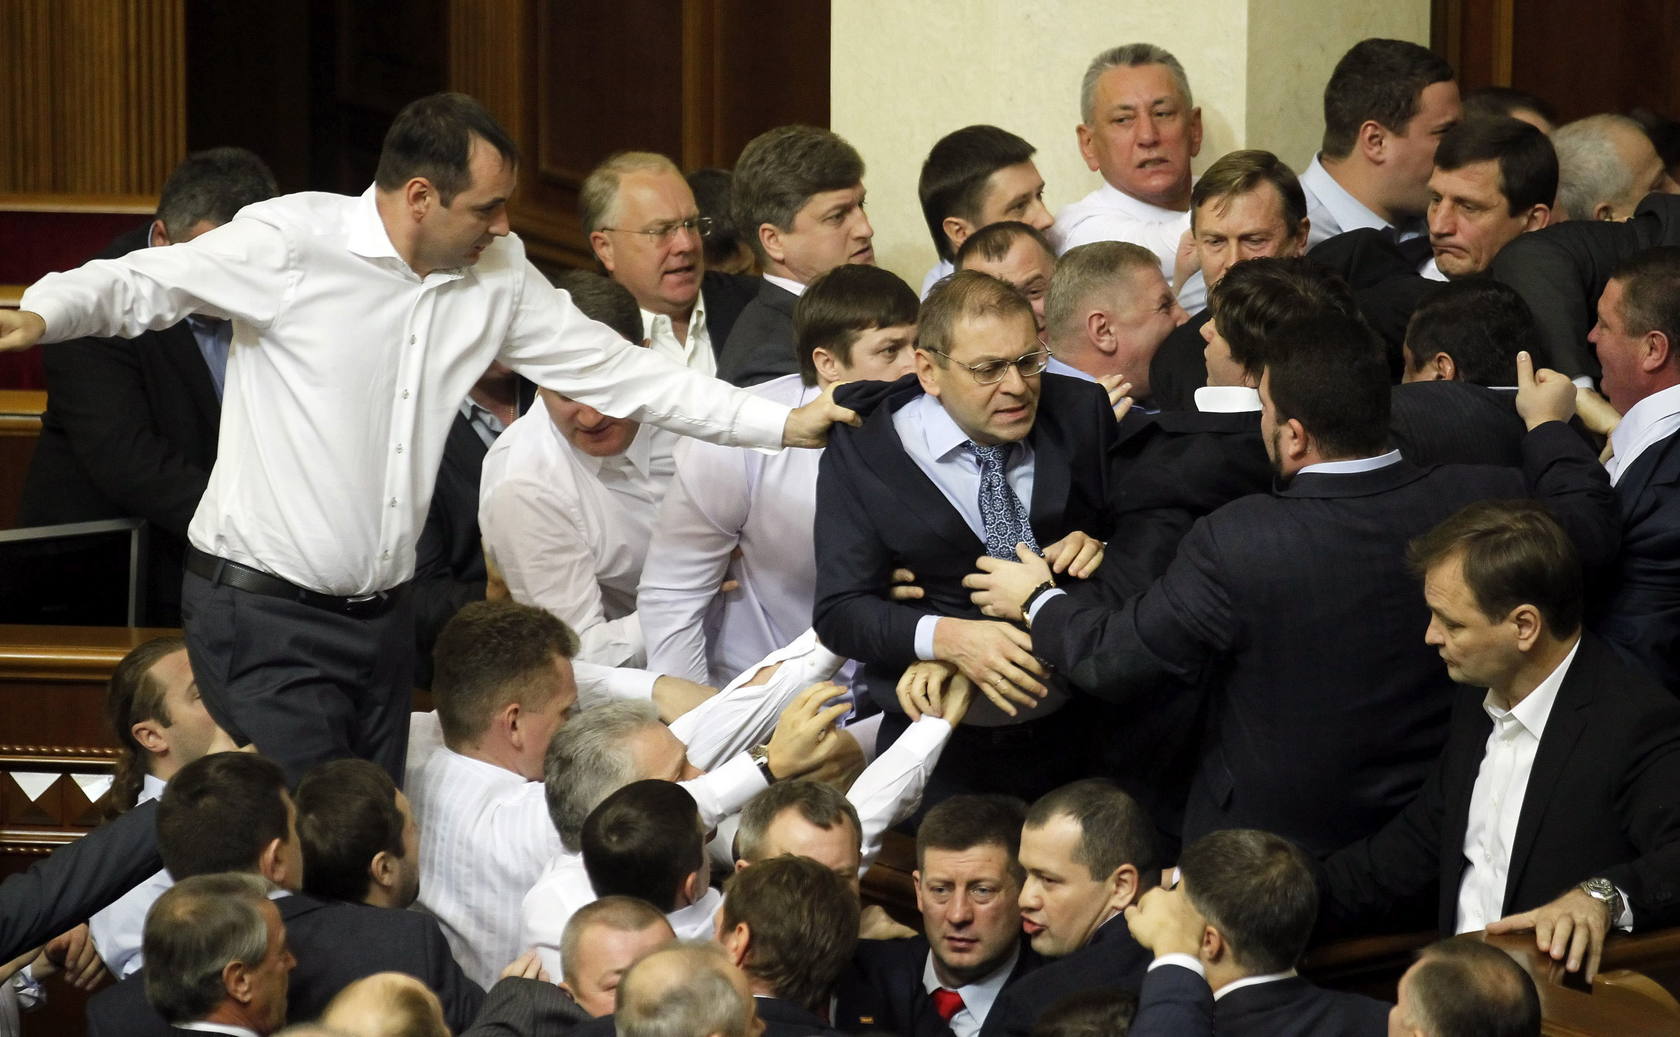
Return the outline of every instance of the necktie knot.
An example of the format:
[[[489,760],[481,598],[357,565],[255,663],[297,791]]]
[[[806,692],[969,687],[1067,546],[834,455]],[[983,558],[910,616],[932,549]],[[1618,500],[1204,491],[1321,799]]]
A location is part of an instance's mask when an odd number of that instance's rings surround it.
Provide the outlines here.
[[[954,1016],[965,1007],[962,999],[958,991],[942,987],[933,991],[932,998],[933,1004],[942,1021],[949,1023]]]

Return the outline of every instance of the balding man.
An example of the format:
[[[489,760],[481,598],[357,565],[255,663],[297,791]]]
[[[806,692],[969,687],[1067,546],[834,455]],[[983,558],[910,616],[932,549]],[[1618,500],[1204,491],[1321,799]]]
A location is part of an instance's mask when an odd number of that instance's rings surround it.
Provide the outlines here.
[[[297,963],[286,942],[286,927],[268,895],[271,885],[258,875],[230,873],[187,877],[163,894],[148,915],[144,939],[146,1000],[177,1034],[204,1032],[225,1035],[266,1037],[285,1024],[289,978]]]
[[[714,944],[685,943],[649,954],[630,969],[619,989],[615,1020],[619,1037],[755,1037],[764,1031],[746,977]]]
[[[1533,979],[1504,951],[1474,939],[1449,939],[1427,946],[1398,983],[1398,1002],[1390,1012],[1388,1033],[1394,1037],[1446,1037],[1458,1034],[1477,1034],[1483,1037],[1539,1037],[1543,1014]]]
[[[1558,156],[1559,178],[1557,201],[1558,219],[1579,220],[1624,221],[1631,217],[1642,199],[1650,193],[1680,193],[1680,186],[1670,177],[1649,136],[1635,120],[1617,114],[1598,114],[1568,123],[1556,130],[1551,139]]]
[[[402,973],[385,972],[368,976],[349,985],[330,1001],[320,1020],[323,1025],[348,1037],[450,1037],[450,1030],[444,1018],[441,1004],[435,994],[417,979]]]
[[[1046,302],[1046,327],[1053,356],[1046,371],[1094,380],[1115,375],[1132,384],[1131,395],[1143,408],[1151,406],[1150,365],[1165,338],[1188,319],[1151,253],[1142,246],[1118,241],[1086,244],[1066,252],[1058,262]]]

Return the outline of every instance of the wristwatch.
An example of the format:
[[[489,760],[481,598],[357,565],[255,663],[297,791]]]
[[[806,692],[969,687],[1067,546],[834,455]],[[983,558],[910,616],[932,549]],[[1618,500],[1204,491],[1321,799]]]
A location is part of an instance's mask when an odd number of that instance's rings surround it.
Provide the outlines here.
[[[1620,892],[1612,881],[1603,877],[1593,877],[1579,884],[1579,888],[1593,898],[1605,903],[1609,910],[1609,923],[1613,928],[1621,916],[1623,908],[1623,899]]]
[[[759,769],[768,784],[774,784],[778,780],[772,771],[769,763],[768,744],[760,744],[749,749],[747,753]]]
[[[1034,604],[1045,594],[1055,588],[1054,580],[1047,580],[1032,590],[1021,605],[1022,622],[1030,622],[1030,612]]]

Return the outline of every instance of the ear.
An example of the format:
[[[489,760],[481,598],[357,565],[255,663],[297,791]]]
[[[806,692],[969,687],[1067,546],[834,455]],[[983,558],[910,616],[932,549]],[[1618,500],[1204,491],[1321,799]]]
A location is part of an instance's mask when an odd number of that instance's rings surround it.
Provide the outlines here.
[[[826,347],[818,347],[812,351],[813,363],[820,377],[825,381],[834,382],[844,380],[845,376],[840,361]]]
[[[378,886],[388,890],[394,886],[398,869],[395,863],[396,858],[388,851],[380,850],[371,861],[368,869],[371,880]]]
[[[718,941],[733,966],[744,969],[747,958],[750,952],[751,932],[747,923],[741,921],[732,929],[719,932]],[[721,929],[722,924],[721,913],[719,923]]]
[[[920,884],[920,874],[919,869],[912,871],[912,883],[918,912],[924,911],[923,900],[923,896]]]
[[[689,874],[683,881],[680,891],[680,895],[685,901],[684,907],[698,902],[706,888],[701,871],[696,871]]]
[[[161,755],[169,751],[171,746],[162,726],[154,718],[136,723],[131,727],[130,732],[135,741],[149,753]]]
[[[1099,171],[1099,165],[1094,144],[1094,132],[1092,128],[1081,123],[1076,129],[1079,151],[1087,165],[1088,169],[1094,172]]]
[[[1134,865],[1127,863],[1115,869],[1107,883],[1110,893],[1110,906],[1117,911],[1121,911],[1137,902],[1142,893],[1139,873]]]
[[[609,274],[615,270],[613,248],[610,237],[605,232],[597,230],[590,233],[589,238],[589,243],[595,256]]]
[[[222,984],[227,996],[242,1004],[250,1004],[255,998],[254,984],[251,979],[250,968],[245,962],[234,960],[225,964],[221,972]]]
[[[950,243],[951,249],[953,254],[959,249],[976,228],[968,221],[959,217],[949,216],[942,221],[942,229]]]
[[[1222,934],[1211,925],[1203,925],[1202,940],[1199,950],[1199,956],[1202,961],[1212,964],[1219,961],[1229,953],[1229,946],[1224,939]]]
[[[1517,639],[1517,647],[1525,652],[1534,646],[1544,629],[1544,621],[1537,608],[1530,604],[1523,604],[1514,608],[1506,620],[1514,626]]]
[[[572,1003],[577,1004],[577,999],[575,993],[564,980],[556,984],[561,991]]]
[[[1616,218],[1613,206],[1607,202],[1602,202],[1594,206],[1592,213],[1592,219],[1600,221],[1614,221]]]
[[[1098,309],[1087,313],[1084,324],[1086,340],[1102,353],[1112,355],[1117,347],[1113,324],[1106,311]]]
[[[1374,120],[1366,120],[1359,128],[1356,135],[1354,150],[1362,154],[1366,161],[1372,164],[1381,164],[1386,158],[1386,147],[1388,132],[1382,125]]]
[[[1280,428],[1282,435],[1280,439],[1280,446],[1284,456],[1291,460],[1301,460],[1310,452],[1312,445],[1310,437],[1299,419],[1289,417]]]
[[[941,393],[935,374],[936,363],[928,352],[919,348],[915,351],[915,369],[918,379],[925,393],[937,399]]]
[[[1434,373],[1432,380],[1439,380],[1452,381],[1457,379],[1456,364],[1453,358],[1443,351],[1436,354],[1430,362],[1429,366],[1433,369]]]
[[[1550,225],[1552,221],[1551,207],[1543,203],[1532,206],[1526,215],[1523,228],[1524,232],[1542,229]]]
[[[523,749],[524,733],[521,728],[522,715],[521,704],[512,701],[492,716],[492,726],[500,729],[514,749]]]
[[[286,860],[283,852],[284,840],[280,838],[275,838],[265,845],[258,859],[258,872],[274,884],[283,888],[289,888],[288,881],[295,878],[287,874]]]
[[[149,232],[149,247],[161,247],[171,244],[164,222],[160,220],[153,220]]]
[[[407,182],[402,189],[402,197],[412,220],[418,222],[436,205],[440,206],[441,202],[429,180],[423,177],[414,177]]]
[[[1300,221],[1293,239],[1292,245],[1287,255],[1293,257],[1300,257],[1306,254],[1310,237],[1310,218],[1304,216]]]
[[[1201,148],[1203,133],[1202,111],[1199,106],[1192,108],[1190,115],[1189,138],[1189,154],[1192,158],[1198,155]]]
[[[764,252],[770,260],[778,264],[784,264],[786,253],[781,230],[771,223],[761,223],[758,228],[759,240]]]
[[[1657,372],[1669,365],[1673,355],[1672,344],[1666,334],[1656,329],[1645,333],[1642,343],[1641,369],[1646,372]]]

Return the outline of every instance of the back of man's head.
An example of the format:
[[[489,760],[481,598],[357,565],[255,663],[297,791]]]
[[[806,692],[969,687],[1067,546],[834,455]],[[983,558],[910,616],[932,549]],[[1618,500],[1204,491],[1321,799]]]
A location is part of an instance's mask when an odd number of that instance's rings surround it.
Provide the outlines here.
[[[1402,979],[1397,1013],[1404,1032],[1433,1037],[1537,1037],[1541,1032],[1541,1010],[1537,991],[1531,977],[1509,955],[1495,947],[1472,938],[1452,938],[1429,945]]]
[[[818,384],[818,370],[814,352],[821,348],[844,365],[853,363],[852,348],[862,334],[873,329],[916,324],[920,303],[915,293],[900,277],[880,267],[858,264],[842,264],[818,276],[806,288],[795,305],[793,316],[795,348],[803,381],[808,385]]]
[[[320,1018],[323,1024],[350,1037],[451,1037],[439,997],[420,980],[402,973],[382,972],[359,979],[345,987],[331,1000]]]
[[[744,147],[733,170],[732,205],[735,223],[763,264],[769,261],[757,229],[764,223],[783,230],[791,230],[795,215],[816,194],[854,187],[862,181],[865,165],[856,150],[837,134],[810,126],[792,125],[775,128],[757,136]]]
[[[861,842],[861,825],[855,806],[837,788],[822,782],[799,779],[778,782],[755,796],[741,812],[736,834],[736,855],[739,860],[755,862],[775,851],[766,844],[772,825],[785,811],[793,811],[805,822],[825,830],[845,826],[851,840]]]
[[[1311,314],[1330,311],[1351,317],[1358,315],[1357,303],[1345,282],[1303,257],[1287,258],[1263,257],[1236,263],[1209,291],[1209,309],[1220,334],[1228,343],[1232,358],[1257,382],[1266,361],[1267,344],[1282,325]]]
[[[251,151],[237,147],[219,147],[189,154],[171,173],[161,192],[155,218],[163,223],[169,242],[181,242],[191,238],[200,225],[219,226],[230,221],[241,208],[278,195],[278,187],[273,174],[261,158]]]
[[[129,652],[114,668],[107,687],[105,714],[109,728],[121,751],[110,799],[113,811],[124,811],[134,806],[150,768],[151,751],[137,740],[133,727],[146,721],[154,721],[166,727],[174,722],[166,701],[167,686],[152,670],[165,657],[186,649],[181,637],[160,637],[146,641]]]
[[[423,178],[430,182],[444,207],[451,205],[456,195],[471,186],[470,158],[475,138],[496,150],[506,164],[518,163],[517,148],[506,132],[477,100],[464,94],[447,92],[430,95],[411,102],[400,111],[385,135],[374,181],[380,192],[398,192],[410,179]]]
[[[648,954],[627,971],[619,987],[614,1021],[619,1037],[747,1037],[757,1031],[755,1005],[738,972],[715,945],[701,942],[684,942]]]
[[[679,907],[686,884],[704,882],[704,843],[696,801],[688,791],[674,782],[651,779],[632,782],[612,793],[586,817],[581,834],[582,856],[592,887],[598,896],[628,896],[640,898],[667,913]],[[690,900],[698,900],[700,890],[694,888]]]
[[[1548,136],[1529,123],[1509,117],[1480,117],[1461,121],[1442,135],[1435,154],[1435,167],[1440,170],[1456,171],[1477,163],[1492,161],[1498,164],[1500,190],[1506,200],[1507,215],[1515,216],[1540,205],[1550,208],[1557,197],[1559,176],[1557,154]]]
[[[1603,113],[1585,117],[1559,127],[1551,136],[1559,166],[1557,205],[1564,217],[1571,220],[1624,219],[1631,215],[1638,202],[1647,194],[1666,185],[1666,173],[1645,130],[1637,121],[1619,114]]]
[[[305,863],[305,891],[323,898],[356,902],[366,900],[373,878],[370,870],[379,855],[384,854],[410,865],[404,840],[406,821],[397,803],[398,790],[384,769],[367,760],[343,759],[319,764],[307,773],[297,788],[297,826]],[[418,886],[403,892],[410,904]]]
[[[258,876],[236,872],[181,877],[157,899],[147,914],[142,939],[146,967],[143,971],[146,999],[165,1020],[173,1024],[201,1021],[229,996],[224,981],[224,970],[235,961],[252,970],[266,959],[270,943],[266,907],[270,885]],[[276,1024],[284,1022],[284,999]]]
[[[1060,355],[1066,351],[1076,352],[1085,342],[1086,317],[1093,308],[1111,309],[1115,297],[1132,295],[1132,279],[1136,273],[1159,270],[1159,260],[1153,252],[1132,242],[1101,241],[1078,246],[1063,254],[1058,261],[1045,303],[1046,328],[1052,348]]]
[[[943,225],[945,218],[956,217],[975,225],[981,222],[981,209],[989,179],[997,170],[1030,161],[1036,149],[1021,137],[995,126],[979,124],[954,131],[936,142],[922,166],[918,191],[924,218],[940,258],[953,261],[955,251]]]
[[[1004,261],[1020,239],[1028,239],[1035,243],[1050,259],[1053,266],[1056,259],[1056,250],[1046,235],[1028,224],[1018,221],[1003,221],[978,230],[967,238],[953,260],[956,270],[969,269],[979,262],[999,263]]]
[[[545,703],[553,692],[556,659],[571,659],[578,650],[578,638],[564,623],[543,609],[507,601],[480,601],[465,606],[442,628],[434,648],[433,696],[446,743],[454,749],[482,738],[496,713],[513,702],[530,709]]]
[[[720,913],[719,932],[726,949],[739,940],[744,926],[747,942],[742,969],[773,996],[819,1011],[824,1010],[836,980],[851,957],[857,940],[860,905],[850,886],[834,872],[805,857],[783,856],[759,862],[732,875]]]
[[[1488,85],[1465,91],[1462,100],[1464,118],[1493,117],[1521,118],[1532,123],[1542,123],[1536,127],[1549,134],[1557,124],[1557,113],[1553,106],[1535,94],[1512,87]]]
[[[1041,828],[1054,819],[1065,816],[1080,827],[1081,837],[1073,858],[1095,878],[1107,877],[1124,865],[1131,864],[1139,874],[1140,888],[1146,890],[1156,885],[1164,863],[1155,827],[1141,806],[1118,786],[1101,779],[1085,779],[1059,787],[1036,800],[1026,812],[1023,828]]]
[[[1026,805],[1016,797],[997,795],[957,795],[942,801],[927,812],[916,833],[916,860],[918,869],[925,866],[926,853],[930,850],[958,852],[986,846],[995,846],[1004,849],[1017,882],[1023,877],[1018,858],[1022,825],[1026,818]]]
[[[1487,278],[1467,278],[1446,283],[1419,305],[1408,322],[1405,343],[1412,377],[1429,369],[1441,353],[1451,358],[1455,379],[1485,386],[1515,386],[1517,351],[1535,349],[1539,332],[1531,310],[1519,294],[1506,284]]]
[[[1411,42],[1393,39],[1369,38],[1354,45],[1336,64],[1325,89],[1323,103],[1325,130],[1320,150],[1329,158],[1344,158],[1354,149],[1360,126],[1370,120],[1392,132],[1404,132],[1409,121],[1418,113],[1420,93],[1431,84],[1455,79],[1451,65],[1428,49]]]
[[[210,754],[182,769],[169,783],[158,805],[157,820],[159,849],[165,868],[176,881],[192,876],[224,872],[256,872],[275,843],[288,844],[294,837],[285,773],[276,762],[245,751]]]
[[[750,271],[750,248],[744,257],[742,251],[746,244],[735,221],[731,206],[733,175],[731,170],[710,167],[692,171],[686,177],[701,216],[712,220],[711,232],[704,237],[705,268],[728,273]],[[744,262],[748,264],[747,270],[740,269]]]
[[[1412,542],[1408,554],[1411,567],[1419,577],[1454,558],[1460,559],[1464,581],[1474,596],[1476,607],[1490,620],[1501,621],[1520,605],[1535,606],[1553,640],[1564,641],[1574,636],[1581,626],[1583,610],[1583,575],[1575,544],[1543,506],[1534,500],[1485,500],[1467,505]]]
[[[578,718],[556,733],[547,750],[544,762],[545,794],[550,817],[566,850],[581,852],[584,820],[609,795],[639,778],[637,762],[628,744],[637,733],[660,723],[653,704],[643,701],[621,701],[602,704],[581,713]]]
[[[569,269],[550,274],[549,279],[554,287],[568,292],[574,305],[587,317],[604,324],[633,345],[641,345],[645,336],[639,304],[627,287],[617,281],[591,271]]]
[[[1328,311],[1281,325],[1267,343],[1263,395],[1269,394],[1278,426],[1291,419],[1299,421],[1323,459],[1371,457],[1386,450],[1391,406],[1389,374],[1384,347],[1362,319]]]
[[[1186,846],[1177,864],[1192,906],[1222,935],[1238,968],[1250,976],[1293,970],[1312,932],[1318,910],[1318,892],[1311,864],[1300,849],[1287,840],[1265,831],[1233,829],[1213,832]]]

